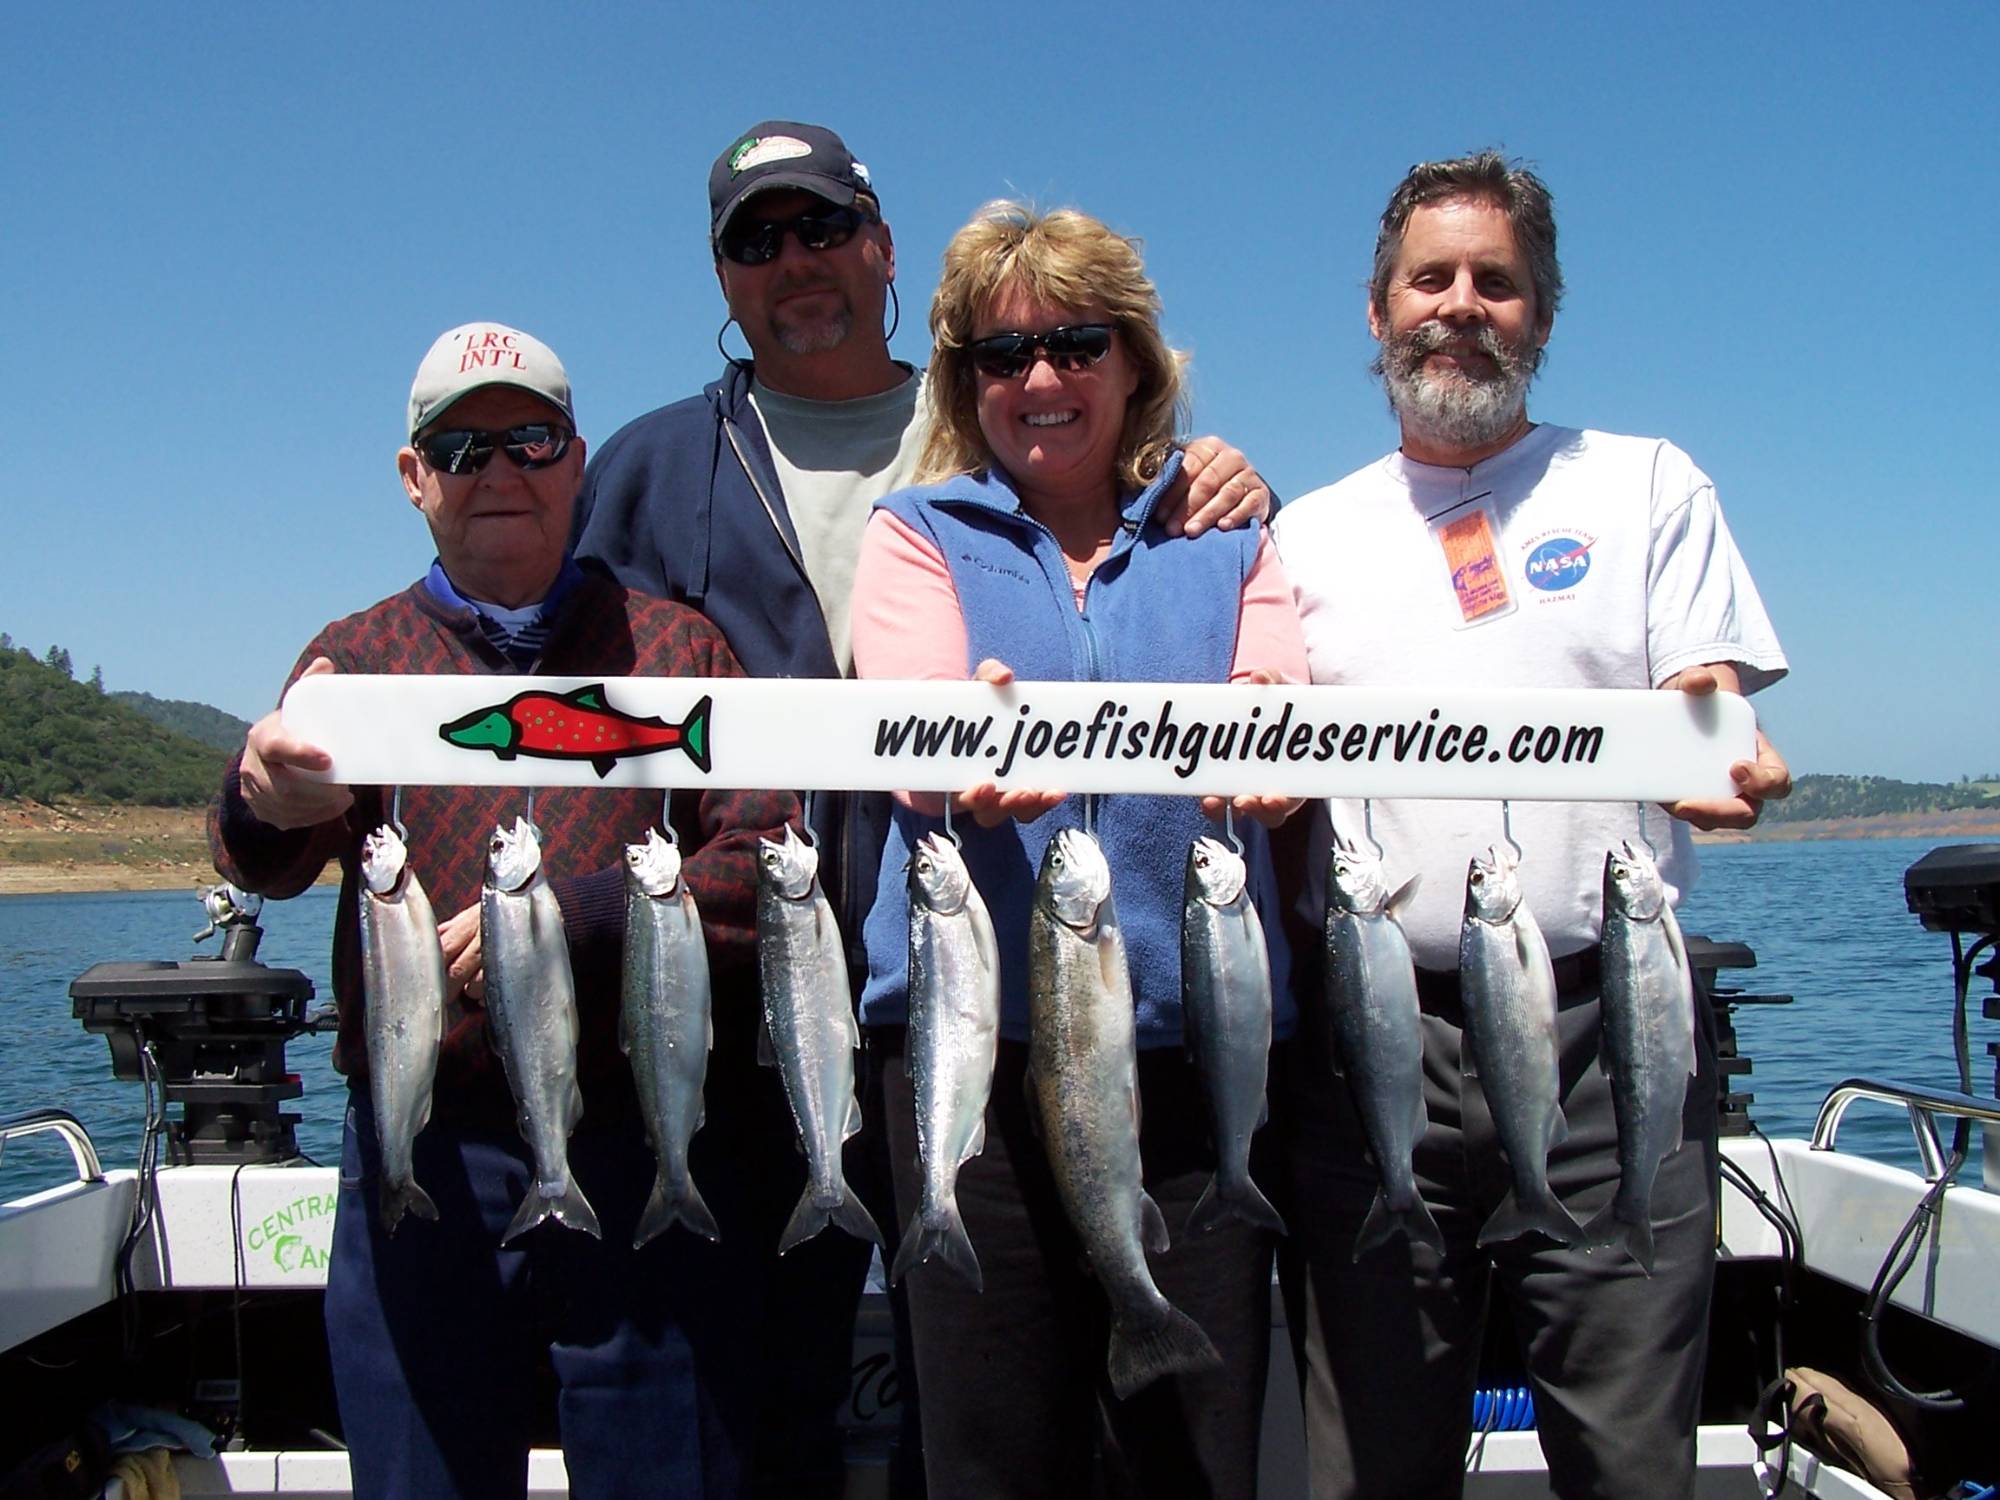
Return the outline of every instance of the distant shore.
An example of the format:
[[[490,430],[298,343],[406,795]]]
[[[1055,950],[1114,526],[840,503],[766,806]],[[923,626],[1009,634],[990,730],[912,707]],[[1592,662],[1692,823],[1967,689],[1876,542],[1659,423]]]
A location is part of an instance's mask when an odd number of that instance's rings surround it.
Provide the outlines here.
[[[48,807],[0,801],[0,896],[185,889],[216,882],[206,843],[205,810],[132,807]],[[1900,815],[1768,824],[1748,833],[1695,834],[1702,844],[1872,838],[1931,838],[1939,842],[2000,840],[2000,812]]]

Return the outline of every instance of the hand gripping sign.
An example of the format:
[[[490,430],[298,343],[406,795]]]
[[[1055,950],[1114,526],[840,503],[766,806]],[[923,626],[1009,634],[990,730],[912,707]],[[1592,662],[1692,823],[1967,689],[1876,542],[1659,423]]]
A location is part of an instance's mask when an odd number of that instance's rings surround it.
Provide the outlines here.
[[[1002,688],[983,683],[769,679],[322,675],[296,681],[281,707],[287,729],[332,755],[328,780],[346,783],[958,791],[979,783],[1071,792],[1672,802],[1735,795],[1728,766],[1755,757],[1755,713],[1739,695],[1645,690],[1511,690],[1016,681]]]

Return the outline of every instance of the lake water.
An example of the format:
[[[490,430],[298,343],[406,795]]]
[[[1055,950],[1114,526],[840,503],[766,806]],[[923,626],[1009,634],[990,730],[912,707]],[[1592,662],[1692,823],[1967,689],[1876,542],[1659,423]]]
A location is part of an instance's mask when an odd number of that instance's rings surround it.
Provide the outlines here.
[[[1738,1012],[1740,1049],[1753,1058],[1754,1117],[1769,1134],[1804,1135],[1830,1083],[1857,1073],[1939,1088],[1957,1087],[1951,1032],[1950,939],[1924,931],[1904,907],[1902,872],[1932,845],[1923,839],[1716,846],[1702,850],[1704,878],[1681,912],[1688,932],[1751,945],[1759,966],[1730,980],[1751,993],[1790,993],[1795,1004]],[[140,1087],[112,1079],[107,1045],[73,1020],[67,985],[98,961],[186,958],[198,950],[189,938],[202,923],[200,906],[187,892],[0,898],[0,1118],[55,1104],[85,1120],[108,1167],[132,1161],[144,1119]],[[320,887],[290,902],[266,904],[261,959],[311,976],[321,1002],[328,998],[328,932],[334,909],[333,891]],[[330,1067],[330,1035],[297,1039],[287,1055],[306,1086],[299,1140],[306,1153],[326,1163],[336,1160],[344,1088]],[[1858,1104],[1843,1127],[1842,1146],[1906,1166],[1915,1160],[1902,1112]],[[67,1153],[50,1137],[14,1143],[0,1164],[0,1200],[64,1179],[70,1174]],[[1977,1000],[1991,987],[1977,980],[1971,1006],[1975,1092],[1991,1091],[1993,1071],[1984,1043],[2000,1039],[2000,1024],[1982,1021]]]

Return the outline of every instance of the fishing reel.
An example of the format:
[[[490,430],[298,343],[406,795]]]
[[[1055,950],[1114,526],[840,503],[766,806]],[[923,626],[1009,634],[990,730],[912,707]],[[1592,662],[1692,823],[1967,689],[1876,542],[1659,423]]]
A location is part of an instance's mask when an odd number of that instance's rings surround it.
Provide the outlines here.
[[[94,965],[71,983],[73,1013],[87,1031],[107,1038],[115,1079],[143,1083],[148,1091],[148,1127],[163,1129],[168,1161],[173,1165],[279,1163],[299,1156],[295,1132],[300,1116],[281,1107],[303,1093],[303,1082],[286,1067],[285,1046],[291,1038],[319,1028],[320,1018],[306,1012],[315,987],[303,972],[258,963],[262,898],[222,884],[200,893],[207,922],[194,941],[221,934],[222,955],[179,961],[106,962]],[[181,1107],[178,1118],[164,1118],[169,1104]]]

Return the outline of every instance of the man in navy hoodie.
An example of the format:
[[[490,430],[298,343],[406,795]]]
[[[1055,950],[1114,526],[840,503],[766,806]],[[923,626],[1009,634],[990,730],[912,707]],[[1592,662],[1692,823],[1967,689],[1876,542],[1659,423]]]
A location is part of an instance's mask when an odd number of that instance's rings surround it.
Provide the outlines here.
[[[923,437],[922,374],[891,356],[896,248],[869,171],[830,129],[772,120],[753,127],[721,154],[709,173],[710,241],[725,304],[752,351],[697,395],[637,418],[603,444],[587,470],[575,520],[576,549],[631,588],[696,606],[718,626],[751,676],[827,678],[852,675],[847,606],[863,531],[874,502],[912,482]],[[745,1168],[769,1186],[767,1212],[746,1226],[722,1225],[725,1241],[772,1257],[769,1301],[749,1314],[766,1351],[768,1397],[755,1444],[758,1493],[838,1497],[844,1478],[836,1413],[847,1392],[855,1311],[870,1252],[867,1243],[836,1232],[823,1234],[776,1262],[774,1245],[804,1181],[789,1111],[773,1071],[755,1067],[755,1016],[719,1016],[710,1087],[745,1088],[763,1099],[768,1131],[740,1143]],[[867,966],[860,942],[889,818],[886,794],[820,793],[811,804],[822,878],[842,926],[857,994]],[[1269,510],[1269,492],[1238,452],[1210,438],[1189,445],[1186,530],[1229,525]],[[889,1186],[867,1146],[874,1127],[857,1140],[851,1175],[891,1231]],[[914,1381],[904,1380],[906,1433],[913,1434]],[[909,1471],[922,1473],[912,1440]]]

